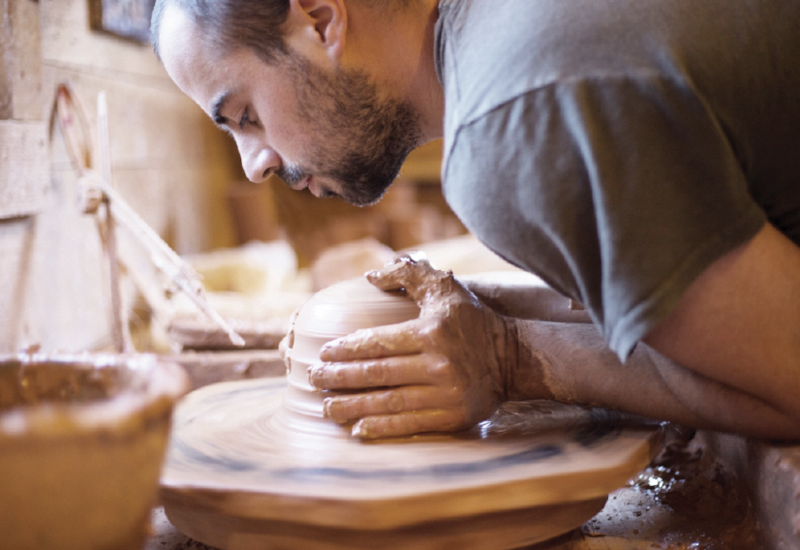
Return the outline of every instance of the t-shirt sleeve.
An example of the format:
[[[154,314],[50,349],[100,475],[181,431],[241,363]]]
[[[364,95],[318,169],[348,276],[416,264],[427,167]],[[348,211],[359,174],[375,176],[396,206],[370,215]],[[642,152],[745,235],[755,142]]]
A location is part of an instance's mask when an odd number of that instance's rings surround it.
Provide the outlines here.
[[[564,294],[583,302],[611,348],[624,360],[638,342],[669,313],[692,282],[716,259],[756,234],[766,217],[749,193],[747,180],[722,123],[688,84],[658,75],[637,75],[552,83],[518,96],[490,111],[473,117],[457,129],[447,149],[444,171],[444,192],[453,209],[476,236],[506,259],[537,274]]]

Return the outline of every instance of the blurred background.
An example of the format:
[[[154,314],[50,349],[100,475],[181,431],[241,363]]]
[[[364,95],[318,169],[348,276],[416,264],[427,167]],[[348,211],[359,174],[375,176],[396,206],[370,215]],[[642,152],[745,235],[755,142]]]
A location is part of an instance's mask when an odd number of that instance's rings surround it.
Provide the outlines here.
[[[0,0],[2,34],[0,38],[0,352],[14,352],[37,345],[45,351],[104,350],[110,347],[108,274],[95,218],[79,209],[79,173],[72,161],[55,111],[57,87],[67,85],[88,129],[86,160],[90,167],[99,169],[98,134],[98,93],[106,92],[111,182],[125,202],[181,256],[191,261],[205,278],[206,286],[224,316],[253,316],[231,293],[244,293],[252,304],[254,293],[300,293],[265,315],[285,317],[305,293],[382,264],[393,252],[426,243],[464,238],[465,230],[443,201],[439,179],[441,142],[433,142],[414,152],[385,198],[377,206],[358,208],[335,199],[317,200],[307,192],[293,192],[275,178],[259,186],[246,182],[233,141],[214,127],[203,112],[171,83],[146,40],[152,0]],[[169,346],[170,342],[149,342],[148,326],[154,309],[123,270],[121,279],[124,314],[139,342],[136,349]],[[179,304],[163,305],[161,320],[168,324],[193,308]],[[467,250],[462,240],[454,249],[461,255]]]

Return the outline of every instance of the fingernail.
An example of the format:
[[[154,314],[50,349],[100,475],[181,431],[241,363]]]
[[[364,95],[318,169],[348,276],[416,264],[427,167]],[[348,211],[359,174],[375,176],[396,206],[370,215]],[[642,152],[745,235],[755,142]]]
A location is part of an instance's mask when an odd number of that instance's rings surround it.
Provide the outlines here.
[[[308,383],[315,387],[315,381],[321,378],[321,374],[322,366],[310,366],[307,371]]]
[[[345,423],[346,420],[339,418],[343,412],[343,408],[341,403],[337,402],[330,398],[328,398],[323,401],[323,413],[326,418],[331,419],[339,423]]]
[[[354,424],[351,430],[351,435],[355,437],[368,437],[368,431],[366,428],[364,420],[360,420]]]
[[[337,338],[327,342],[321,346],[321,352],[325,351],[329,351],[331,349],[336,347],[341,346],[344,341],[344,338]]]

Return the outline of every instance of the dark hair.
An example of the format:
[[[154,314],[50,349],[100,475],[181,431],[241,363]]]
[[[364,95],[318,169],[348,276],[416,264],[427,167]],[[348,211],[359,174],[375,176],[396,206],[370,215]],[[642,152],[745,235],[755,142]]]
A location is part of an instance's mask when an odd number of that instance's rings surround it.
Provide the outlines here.
[[[156,55],[159,56],[159,29],[164,10],[170,4],[182,10],[194,20],[202,31],[205,39],[215,46],[220,48],[222,55],[239,47],[249,48],[265,62],[272,63],[287,53],[284,40],[284,27],[289,11],[289,0],[156,0],[151,21],[151,39]]]

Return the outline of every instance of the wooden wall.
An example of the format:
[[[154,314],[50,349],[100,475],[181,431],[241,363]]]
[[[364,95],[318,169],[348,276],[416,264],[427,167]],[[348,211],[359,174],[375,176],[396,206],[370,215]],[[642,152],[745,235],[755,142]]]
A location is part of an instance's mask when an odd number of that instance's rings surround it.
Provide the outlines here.
[[[77,206],[76,172],[70,164],[59,128],[51,124],[54,95],[58,83],[69,82],[87,112],[91,127],[95,128],[97,93],[107,92],[113,176],[116,187],[128,201],[180,253],[192,253],[237,243],[225,198],[228,182],[242,179],[238,158],[229,139],[213,127],[202,112],[171,83],[149,47],[89,29],[88,0],[0,0],[0,210],[0,353],[14,352],[27,345],[40,344],[44,349],[72,351],[103,348],[109,344],[105,287],[99,242],[93,220],[79,213]]]

